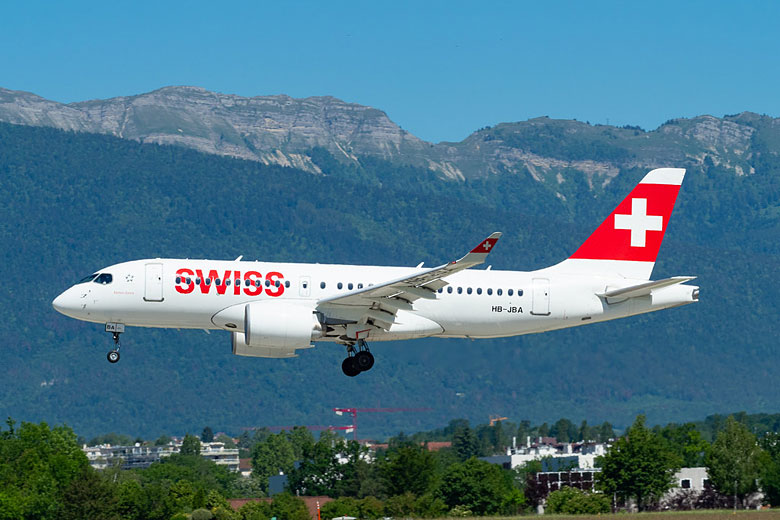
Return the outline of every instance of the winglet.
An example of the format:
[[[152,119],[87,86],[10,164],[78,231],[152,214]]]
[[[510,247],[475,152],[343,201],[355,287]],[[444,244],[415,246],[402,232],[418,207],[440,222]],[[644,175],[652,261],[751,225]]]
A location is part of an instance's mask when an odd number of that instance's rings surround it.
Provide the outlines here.
[[[465,256],[454,263],[461,264],[476,265],[484,262],[487,256],[493,248],[502,234],[501,232],[494,232],[475,247]]]

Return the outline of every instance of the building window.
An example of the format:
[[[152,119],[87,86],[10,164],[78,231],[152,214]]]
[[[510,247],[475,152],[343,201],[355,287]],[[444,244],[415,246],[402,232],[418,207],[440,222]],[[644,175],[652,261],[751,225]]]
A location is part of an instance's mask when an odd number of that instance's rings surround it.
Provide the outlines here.
[[[691,483],[690,479],[681,479],[680,483],[680,487],[683,489],[690,489],[691,487]]]

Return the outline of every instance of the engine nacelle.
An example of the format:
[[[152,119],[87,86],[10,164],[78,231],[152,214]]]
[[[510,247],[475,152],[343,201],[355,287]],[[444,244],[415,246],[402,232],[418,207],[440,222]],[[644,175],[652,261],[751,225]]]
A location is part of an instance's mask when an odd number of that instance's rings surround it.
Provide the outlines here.
[[[322,336],[322,327],[314,313],[312,306],[303,305],[275,300],[254,302],[246,304],[244,308],[244,334],[237,332],[233,333],[234,352],[240,355],[259,355],[250,353],[258,349],[275,349],[280,352],[292,352],[296,349],[309,348],[312,340]],[[240,348],[240,339],[247,350]],[[267,353],[263,350],[262,357],[269,357]]]

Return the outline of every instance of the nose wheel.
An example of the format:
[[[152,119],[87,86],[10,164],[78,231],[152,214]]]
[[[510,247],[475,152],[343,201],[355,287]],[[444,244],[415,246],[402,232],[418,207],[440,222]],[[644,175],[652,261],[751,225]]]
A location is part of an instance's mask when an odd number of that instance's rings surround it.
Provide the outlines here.
[[[370,370],[374,364],[374,357],[369,350],[368,345],[363,339],[357,341],[357,351],[355,345],[347,345],[347,356],[342,363],[342,370],[344,374],[350,377],[355,377],[360,373]]]
[[[106,323],[106,331],[111,333],[113,338],[114,344],[114,349],[108,352],[107,356],[107,360],[111,363],[117,363],[121,357],[119,352],[120,348],[120,335],[124,330],[124,324],[114,323]]]

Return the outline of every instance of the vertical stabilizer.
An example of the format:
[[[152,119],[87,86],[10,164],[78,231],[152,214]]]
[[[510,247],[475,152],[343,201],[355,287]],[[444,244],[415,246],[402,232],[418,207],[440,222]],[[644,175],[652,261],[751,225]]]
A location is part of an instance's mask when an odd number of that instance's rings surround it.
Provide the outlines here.
[[[680,188],[685,174],[685,169],[669,168],[651,170],[631,192],[577,250],[570,258],[552,268],[567,272],[614,275],[635,279],[649,279],[667,227]]]

